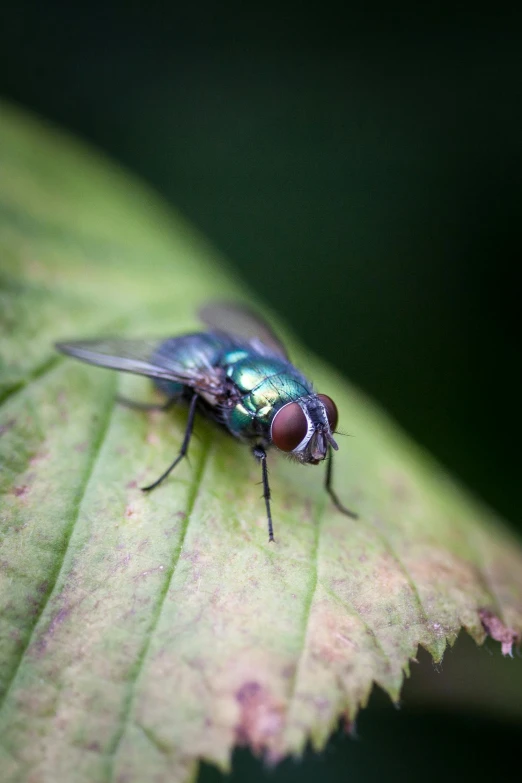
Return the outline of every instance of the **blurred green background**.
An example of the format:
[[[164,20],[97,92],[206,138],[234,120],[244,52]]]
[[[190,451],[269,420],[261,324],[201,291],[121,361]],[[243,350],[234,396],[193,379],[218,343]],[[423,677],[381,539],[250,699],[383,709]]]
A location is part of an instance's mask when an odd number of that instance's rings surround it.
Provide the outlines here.
[[[305,5],[286,12],[279,6],[201,2],[188,6],[133,2],[37,3],[21,0],[0,6],[0,95],[35,111],[97,145],[154,186],[228,258],[232,270],[284,317],[301,340],[370,394],[473,491],[521,528],[519,275],[522,193],[522,15],[519,4],[498,5],[487,13],[453,6],[405,5],[400,12],[385,5]],[[361,716],[356,742],[339,733],[324,754],[266,773],[273,781],[325,777],[325,781],[423,778],[429,780],[468,773],[478,780],[507,772],[522,722],[455,711],[450,705],[424,708],[411,683],[400,714],[376,696],[374,708]],[[496,644],[493,655],[466,647],[460,674],[476,654],[485,667],[521,667],[521,661],[500,661]],[[265,772],[244,752],[236,754],[235,779]],[[208,783],[218,775],[207,767],[201,777]]]

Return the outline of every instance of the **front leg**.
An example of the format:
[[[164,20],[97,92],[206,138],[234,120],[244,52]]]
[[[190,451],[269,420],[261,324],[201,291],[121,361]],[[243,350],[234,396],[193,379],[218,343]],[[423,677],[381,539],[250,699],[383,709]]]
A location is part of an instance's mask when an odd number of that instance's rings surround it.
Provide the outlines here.
[[[325,484],[325,488],[337,509],[348,516],[354,519],[358,519],[358,515],[344,506],[340,501],[332,486],[333,474],[332,468],[333,458],[333,454],[330,446],[327,461]]]
[[[268,478],[267,461],[267,456],[266,451],[263,446],[257,445],[252,450],[255,458],[261,463],[262,471],[263,496],[265,500],[268,524],[269,542],[275,542],[274,538],[270,502],[270,491]]]

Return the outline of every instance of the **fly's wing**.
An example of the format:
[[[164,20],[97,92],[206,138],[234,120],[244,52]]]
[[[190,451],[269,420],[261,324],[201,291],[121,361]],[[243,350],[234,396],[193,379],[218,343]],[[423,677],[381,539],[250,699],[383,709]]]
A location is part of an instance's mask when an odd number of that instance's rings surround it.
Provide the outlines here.
[[[56,343],[56,349],[63,353],[91,364],[112,369],[180,383],[201,391],[217,392],[223,383],[217,369],[207,366],[199,368],[189,369],[169,357],[165,351],[159,351],[169,340],[102,339]]]
[[[267,323],[258,315],[254,313],[246,307],[236,303],[212,302],[203,306],[199,311],[200,319],[213,331],[223,333],[240,340],[248,342],[257,352],[263,355],[276,356],[288,361],[289,357],[285,347]]]

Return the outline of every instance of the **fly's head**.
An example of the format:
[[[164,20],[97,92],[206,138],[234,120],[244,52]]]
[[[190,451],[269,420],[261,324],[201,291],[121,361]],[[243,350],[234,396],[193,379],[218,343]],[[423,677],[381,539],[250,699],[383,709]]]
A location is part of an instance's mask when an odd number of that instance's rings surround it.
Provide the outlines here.
[[[338,446],[332,434],[336,429],[338,418],[337,408],[332,399],[325,395],[319,394],[311,394],[288,403],[280,408],[276,413],[271,424],[271,440],[277,448],[293,457],[302,463],[317,464],[326,458],[330,446],[337,451]]]

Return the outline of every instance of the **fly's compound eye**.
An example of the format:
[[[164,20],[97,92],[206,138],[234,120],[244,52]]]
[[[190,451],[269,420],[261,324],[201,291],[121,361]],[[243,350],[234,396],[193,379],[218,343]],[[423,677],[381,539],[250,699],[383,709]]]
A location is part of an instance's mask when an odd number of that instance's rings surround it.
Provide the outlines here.
[[[276,447],[285,452],[291,452],[302,442],[308,431],[308,424],[306,416],[300,406],[297,402],[291,402],[282,407],[276,414],[272,422],[271,431],[271,438]]]
[[[336,406],[332,399],[326,395],[318,394],[317,396],[324,406],[331,431],[335,432],[338,422],[338,411]]]

